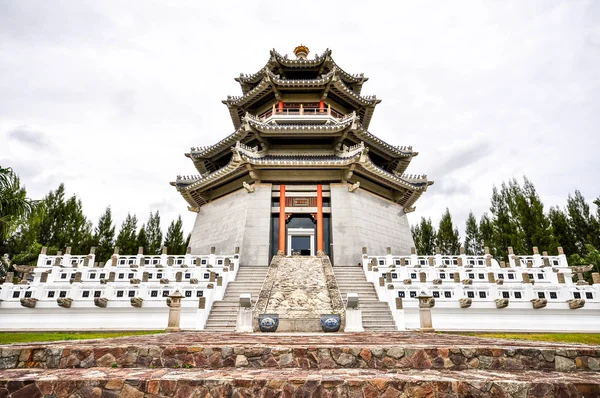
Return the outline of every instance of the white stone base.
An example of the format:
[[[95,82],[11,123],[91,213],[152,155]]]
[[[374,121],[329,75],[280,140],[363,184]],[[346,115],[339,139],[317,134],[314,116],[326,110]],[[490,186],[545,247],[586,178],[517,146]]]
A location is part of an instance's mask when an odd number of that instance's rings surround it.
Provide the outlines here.
[[[240,185],[240,189],[208,203],[199,209],[191,236],[190,243],[192,254],[209,253],[212,247],[216,248],[216,253],[233,253],[236,247],[240,247],[240,255],[241,265],[256,266],[268,266],[269,258],[271,211],[271,184],[252,184],[256,188],[251,194]]]
[[[362,247],[366,247],[369,254],[378,253],[385,253],[388,246],[394,255],[408,255],[414,244],[407,217],[402,206],[398,204],[361,189],[352,193],[348,191],[348,184],[330,184],[331,192],[331,212],[333,252],[333,266],[355,266],[362,261]]]
[[[239,333],[253,333],[253,313],[251,308],[240,308],[237,315],[236,332]]]
[[[344,332],[365,332],[362,324],[362,311],[357,309],[346,309],[346,323],[345,327]]]

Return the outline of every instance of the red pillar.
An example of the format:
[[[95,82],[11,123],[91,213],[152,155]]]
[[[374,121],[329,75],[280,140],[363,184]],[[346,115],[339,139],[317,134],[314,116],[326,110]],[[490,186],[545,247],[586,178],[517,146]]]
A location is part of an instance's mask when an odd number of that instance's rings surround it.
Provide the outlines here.
[[[282,113],[284,104],[283,101],[279,101],[278,104],[278,113]]]
[[[286,215],[285,210],[286,204],[285,189],[285,185],[281,184],[280,187],[280,201],[279,224],[279,246],[278,250],[282,251],[285,255],[286,225]]]
[[[323,202],[322,189],[322,185],[317,185],[317,251],[324,251],[324,236],[323,215]]]
[[[321,114],[324,110],[324,101],[320,101],[319,106],[319,110]]]

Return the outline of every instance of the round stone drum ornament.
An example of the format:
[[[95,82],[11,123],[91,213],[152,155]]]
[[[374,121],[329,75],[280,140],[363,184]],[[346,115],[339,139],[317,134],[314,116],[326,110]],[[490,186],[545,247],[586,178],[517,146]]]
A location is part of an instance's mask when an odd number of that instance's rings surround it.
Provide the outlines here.
[[[340,328],[341,324],[341,318],[339,314],[326,314],[320,316],[321,326],[324,332],[338,332]]]
[[[279,318],[277,314],[259,314],[259,318],[258,322],[259,326],[261,332],[274,332],[277,330],[279,322]]]

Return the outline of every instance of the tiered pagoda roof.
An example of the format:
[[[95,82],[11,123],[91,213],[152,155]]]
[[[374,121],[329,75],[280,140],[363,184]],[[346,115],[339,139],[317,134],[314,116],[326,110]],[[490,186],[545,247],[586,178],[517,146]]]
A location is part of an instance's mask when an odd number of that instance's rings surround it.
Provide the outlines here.
[[[353,75],[346,72],[335,63],[331,56],[331,50],[326,50],[323,54],[312,59],[289,59],[272,50],[270,58],[266,65],[257,72],[251,75],[241,75],[237,79],[242,89],[243,96],[230,96],[222,102],[228,106],[235,129],[241,125],[241,120],[247,111],[251,112],[255,108],[272,99],[285,100],[286,94],[290,91],[295,93],[302,92],[318,93],[322,99],[329,98],[334,101],[347,112],[356,111],[362,125],[368,127],[376,105],[382,101],[374,96],[361,96],[362,83],[369,80],[362,75]]]
[[[336,65],[329,49],[312,59],[307,59],[308,48],[300,46],[295,49],[298,59],[291,59],[272,50],[267,64],[255,74],[237,77],[244,95],[230,98],[224,101],[230,111],[235,129],[233,133],[212,146],[191,148],[187,155],[193,162],[199,174],[191,177],[179,177],[172,183],[189,203],[191,210],[196,210],[204,204],[253,181],[274,182],[288,181],[359,182],[364,189],[371,190],[411,210],[416,201],[432,182],[425,176],[414,176],[404,174],[412,158],[419,154],[409,146],[402,147],[390,145],[369,132],[368,125],[375,106],[382,101],[373,96],[361,96],[362,84],[368,79],[362,75],[351,75]],[[293,173],[299,169],[313,172]]]

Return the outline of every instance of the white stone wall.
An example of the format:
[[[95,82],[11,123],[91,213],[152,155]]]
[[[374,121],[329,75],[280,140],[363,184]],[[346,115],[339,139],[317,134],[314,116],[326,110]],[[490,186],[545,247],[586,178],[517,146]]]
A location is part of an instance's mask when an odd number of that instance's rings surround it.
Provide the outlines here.
[[[356,266],[362,259],[362,247],[367,247],[368,253],[385,253],[387,247],[391,247],[393,254],[410,254],[410,248],[414,246],[409,224],[402,206],[364,190],[360,188],[353,193],[349,192],[347,184],[331,184],[332,232],[334,266]]]
[[[33,309],[20,307],[1,309],[0,314],[3,320],[0,326],[0,331],[27,330],[59,331],[125,330],[164,330],[167,326],[169,308],[162,301],[160,307],[142,308],[134,308],[129,305],[117,308],[98,308],[94,307],[65,309],[55,305],[51,308],[37,308]],[[181,309],[181,328],[187,330],[204,330],[205,320],[211,310],[198,310],[196,301],[190,305],[185,304]]]
[[[216,247],[216,253],[232,253],[236,247],[240,247],[240,255],[241,265],[258,266],[268,266],[270,233],[271,184],[254,184],[255,191],[251,193],[242,188],[237,191],[215,200],[201,207],[196,219],[190,242],[192,253],[209,253],[211,247]]]
[[[373,283],[380,301],[387,302],[399,330],[419,329],[420,325],[418,299],[411,295],[411,290],[416,297],[421,292],[435,296],[435,306],[431,309],[433,328],[439,331],[534,332],[580,332],[597,333],[600,329],[598,318],[600,314],[600,285],[575,284],[572,280],[572,274],[564,254],[557,256],[519,256],[519,258],[531,258],[530,264],[510,260],[510,267],[501,267],[495,259],[485,256],[444,256],[440,255],[424,256],[413,255],[401,257],[380,254],[363,258],[363,271],[367,280]],[[547,301],[543,308],[533,309],[532,300],[539,298],[542,291]],[[573,299],[585,299],[584,307],[570,310],[569,301]],[[495,300],[508,298],[508,307],[497,308]],[[461,308],[459,299],[470,298],[472,303],[466,308]],[[525,283],[522,274],[533,274],[533,283]],[[495,280],[503,283],[489,282],[489,274],[493,274]],[[450,277],[450,273],[458,275],[459,283]],[[421,282],[421,273],[426,276],[426,282]],[[397,302],[397,298],[402,298],[401,309]],[[508,293],[509,297],[505,297],[503,293]],[[556,293],[553,298],[550,292]]]

